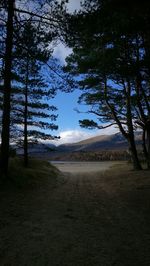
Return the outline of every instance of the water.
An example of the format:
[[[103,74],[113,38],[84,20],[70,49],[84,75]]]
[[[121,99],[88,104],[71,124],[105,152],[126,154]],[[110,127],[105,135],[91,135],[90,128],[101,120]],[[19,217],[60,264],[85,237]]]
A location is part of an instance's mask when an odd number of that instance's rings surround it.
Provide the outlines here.
[[[81,162],[59,161],[51,161],[52,164],[58,168],[61,172],[78,173],[80,172],[81,173],[98,172],[103,171],[108,169],[112,166],[118,162],[105,161],[103,162]]]

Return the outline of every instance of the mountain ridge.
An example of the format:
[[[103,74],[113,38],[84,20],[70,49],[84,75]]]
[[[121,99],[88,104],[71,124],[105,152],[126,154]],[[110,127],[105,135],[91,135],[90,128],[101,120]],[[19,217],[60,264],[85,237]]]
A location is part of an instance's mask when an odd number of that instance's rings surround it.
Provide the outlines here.
[[[116,134],[108,135],[101,135],[83,140],[75,143],[71,143],[67,144],[67,143],[60,145],[57,148],[57,150],[71,151],[91,151],[106,150],[119,149],[119,150],[124,148],[127,149],[128,145],[128,144],[124,137],[119,133],[114,133]]]
[[[53,144],[43,143],[36,144],[31,146],[29,146],[29,153],[32,155],[37,154],[35,155],[45,154],[50,155],[54,153],[62,153],[87,152],[91,152],[112,151],[127,151],[128,149],[128,144],[126,140],[121,134],[122,133],[114,133],[116,134],[108,135],[101,135],[86,139],[78,142],[72,143],[68,143],[62,144],[57,146]],[[136,137],[136,142],[139,146],[141,143],[141,133],[137,132]],[[21,154],[24,151],[22,150]]]

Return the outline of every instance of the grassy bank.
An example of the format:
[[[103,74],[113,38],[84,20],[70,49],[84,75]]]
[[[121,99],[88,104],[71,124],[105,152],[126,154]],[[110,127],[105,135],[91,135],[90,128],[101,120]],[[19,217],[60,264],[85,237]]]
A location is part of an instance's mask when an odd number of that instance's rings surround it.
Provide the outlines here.
[[[56,182],[58,175],[60,175],[59,171],[52,165],[48,162],[43,160],[39,160],[34,158],[30,158],[29,162],[29,166],[26,168],[24,167],[23,160],[19,158],[12,158],[10,161],[9,169],[8,174],[8,180],[13,184],[18,187],[27,187],[25,186],[32,187],[39,186],[48,181],[51,181],[52,183]]]

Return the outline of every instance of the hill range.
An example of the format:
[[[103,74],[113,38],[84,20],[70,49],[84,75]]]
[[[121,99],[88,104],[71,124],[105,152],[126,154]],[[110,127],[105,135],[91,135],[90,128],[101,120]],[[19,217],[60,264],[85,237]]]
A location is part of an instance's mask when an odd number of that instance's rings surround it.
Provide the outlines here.
[[[30,155],[44,157],[48,158],[51,160],[106,160],[104,159],[109,160],[113,158],[119,159],[121,158],[126,159],[128,156],[128,144],[126,140],[120,133],[115,133],[117,134],[109,135],[100,135],[95,137],[89,138],[79,142],[59,145],[60,146],[56,146],[52,144],[39,144],[35,146],[30,147]],[[139,146],[141,143],[141,133],[137,131],[136,136],[136,141]]]
[[[68,144],[59,145],[57,149],[60,151],[93,151],[112,150],[118,150],[127,149],[128,145],[127,142],[123,136],[119,133],[111,135],[102,135],[86,139],[82,141],[76,143]]]

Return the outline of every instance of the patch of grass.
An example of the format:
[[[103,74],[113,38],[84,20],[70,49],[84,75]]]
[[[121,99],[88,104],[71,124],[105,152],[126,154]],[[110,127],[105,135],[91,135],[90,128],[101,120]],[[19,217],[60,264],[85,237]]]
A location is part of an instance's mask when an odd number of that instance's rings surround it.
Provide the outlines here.
[[[26,169],[23,164],[23,160],[17,157],[12,159],[11,158],[10,162],[8,174],[9,180],[18,187],[31,187],[31,188],[43,185],[46,182],[56,183],[56,180],[59,174],[60,174],[57,168],[56,168],[48,162],[47,161],[35,159],[31,158],[29,161],[29,165]]]

